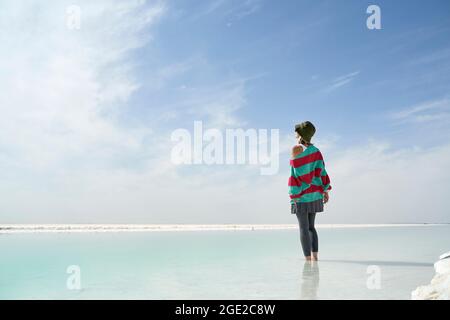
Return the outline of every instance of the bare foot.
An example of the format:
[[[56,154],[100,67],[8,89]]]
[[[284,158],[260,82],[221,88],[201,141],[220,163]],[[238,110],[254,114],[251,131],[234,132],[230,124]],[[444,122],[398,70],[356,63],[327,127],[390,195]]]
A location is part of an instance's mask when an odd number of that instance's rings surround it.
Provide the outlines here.
[[[305,260],[308,261],[312,261],[312,257],[310,256],[305,256]]]
[[[312,260],[314,261],[318,261],[318,252],[313,252],[313,256]]]

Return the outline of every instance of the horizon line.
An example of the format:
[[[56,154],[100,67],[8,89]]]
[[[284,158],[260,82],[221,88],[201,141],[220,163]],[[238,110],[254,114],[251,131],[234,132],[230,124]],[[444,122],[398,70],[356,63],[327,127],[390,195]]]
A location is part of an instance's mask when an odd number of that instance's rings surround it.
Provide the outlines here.
[[[272,230],[278,230],[299,229],[298,224],[205,224],[83,224],[0,224],[0,233],[37,233],[66,232],[148,232],[179,231],[217,231],[221,230],[228,231],[239,230],[237,231]],[[385,227],[409,227],[432,226],[440,226],[449,225],[450,223],[401,223],[369,224],[317,224],[316,227],[329,229],[336,228],[362,228]]]

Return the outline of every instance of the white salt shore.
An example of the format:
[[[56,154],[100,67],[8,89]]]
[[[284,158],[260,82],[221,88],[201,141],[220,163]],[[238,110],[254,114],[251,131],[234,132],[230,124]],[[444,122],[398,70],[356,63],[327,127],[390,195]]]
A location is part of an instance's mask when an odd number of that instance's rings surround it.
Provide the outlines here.
[[[414,300],[450,300],[450,251],[441,255],[439,260],[434,264],[434,268],[436,273],[429,285],[420,286],[412,292],[411,297]]]
[[[181,231],[205,231],[222,230],[226,231],[241,230],[247,230],[251,231],[258,230],[275,230],[298,229],[298,224],[2,224],[0,227],[0,234],[5,233],[38,233],[61,232],[136,232]],[[316,228],[360,228],[383,227],[409,227],[436,226],[442,224],[318,224]]]

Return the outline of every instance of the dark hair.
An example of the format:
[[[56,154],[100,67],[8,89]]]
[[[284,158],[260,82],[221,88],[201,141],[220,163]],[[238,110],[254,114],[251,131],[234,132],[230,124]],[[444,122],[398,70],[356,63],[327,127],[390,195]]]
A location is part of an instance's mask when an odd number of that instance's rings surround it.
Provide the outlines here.
[[[315,133],[316,130],[313,124],[309,121],[306,121],[299,124],[295,125],[295,132],[299,135],[301,139],[300,142],[305,145],[312,145],[311,140],[311,139]]]
[[[306,146],[313,145],[312,143],[305,140],[300,136],[300,143]]]

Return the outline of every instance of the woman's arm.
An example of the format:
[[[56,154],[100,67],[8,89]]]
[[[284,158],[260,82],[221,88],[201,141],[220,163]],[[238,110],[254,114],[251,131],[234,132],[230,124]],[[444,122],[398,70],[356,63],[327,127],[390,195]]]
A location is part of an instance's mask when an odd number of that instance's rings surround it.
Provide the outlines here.
[[[330,179],[327,172],[324,167],[322,171],[321,172],[321,177],[324,190],[324,198],[323,196],[324,203],[327,203],[329,200],[329,195],[328,191],[332,189]]]
[[[292,159],[293,159],[297,156],[303,152],[303,147],[300,145],[295,145],[292,149],[291,155]]]

